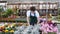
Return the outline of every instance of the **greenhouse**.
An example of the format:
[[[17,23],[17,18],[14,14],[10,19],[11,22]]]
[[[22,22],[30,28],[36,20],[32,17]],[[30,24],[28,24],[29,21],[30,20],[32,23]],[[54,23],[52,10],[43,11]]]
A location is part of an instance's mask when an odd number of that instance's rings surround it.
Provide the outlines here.
[[[0,0],[0,34],[60,34],[60,0]]]

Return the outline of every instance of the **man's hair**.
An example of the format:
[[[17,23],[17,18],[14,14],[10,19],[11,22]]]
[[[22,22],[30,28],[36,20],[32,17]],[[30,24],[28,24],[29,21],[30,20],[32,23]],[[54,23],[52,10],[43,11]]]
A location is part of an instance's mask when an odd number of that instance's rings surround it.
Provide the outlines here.
[[[35,6],[34,6],[30,7],[31,12],[32,11],[35,11],[36,10]]]

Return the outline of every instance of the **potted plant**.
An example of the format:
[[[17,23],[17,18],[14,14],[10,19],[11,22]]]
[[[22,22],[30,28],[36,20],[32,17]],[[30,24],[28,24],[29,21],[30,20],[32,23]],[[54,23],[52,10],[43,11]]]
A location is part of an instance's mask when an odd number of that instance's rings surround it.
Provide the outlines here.
[[[8,8],[10,9],[7,9],[5,13],[2,14],[2,17],[6,18],[7,17],[12,15],[10,14],[14,14],[13,13],[12,9]]]
[[[12,9],[7,9],[6,11],[6,15],[7,13],[10,17],[11,13],[12,15],[13,13]]]

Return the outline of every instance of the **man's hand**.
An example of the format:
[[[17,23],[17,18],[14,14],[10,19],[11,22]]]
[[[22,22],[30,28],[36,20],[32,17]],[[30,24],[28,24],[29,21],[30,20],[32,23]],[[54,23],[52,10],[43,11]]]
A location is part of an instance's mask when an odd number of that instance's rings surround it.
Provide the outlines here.
[[[28,25],[30,26],[29,22]]]

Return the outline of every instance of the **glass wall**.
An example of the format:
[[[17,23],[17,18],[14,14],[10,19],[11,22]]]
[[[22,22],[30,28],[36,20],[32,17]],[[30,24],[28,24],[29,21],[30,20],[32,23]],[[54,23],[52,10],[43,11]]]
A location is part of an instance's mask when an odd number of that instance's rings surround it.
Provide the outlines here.
[[[48,14],[57,15],[58,9],[58,7],[57,3],[50,3],[52,2],[45,3],[47,2],[39,3],[33,3],[29,2],[31,3],[25,2],[27,3],[20,3],[17,5],[15,5],[19,8],[18,12],[19,16],[26,16],[27,9],[28,11],[31,6],[35,6],[36,8],[36,10],[38,10],[40,15],[42,16],[46,16],[46,11],[47,13]],[[14,7],[14,5],[11,6]],[[9,6],[11,5],[7,5]],[[10,8],[11,8],[12,7],[10,7]]]

